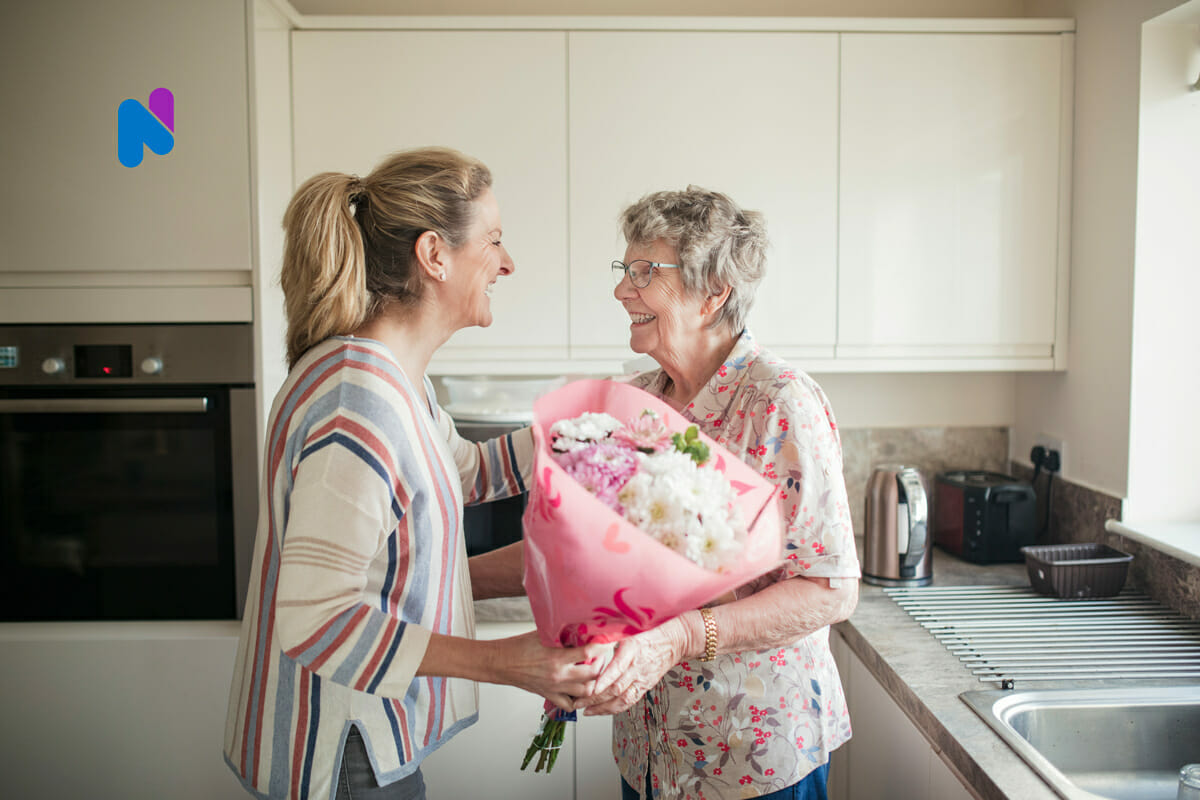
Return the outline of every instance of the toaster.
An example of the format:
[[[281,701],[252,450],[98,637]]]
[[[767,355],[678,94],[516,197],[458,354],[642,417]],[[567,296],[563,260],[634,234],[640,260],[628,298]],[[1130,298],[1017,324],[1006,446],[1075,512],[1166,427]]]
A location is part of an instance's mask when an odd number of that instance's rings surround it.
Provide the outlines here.
[[[981,564],[1025,561],[1020,547],[1035,544],[1035,520],[1036,496],[1031,484],[1004,474],[986,471],[956,470],[936,474],[935,486],[934,542],[944,550],[972,562]]]

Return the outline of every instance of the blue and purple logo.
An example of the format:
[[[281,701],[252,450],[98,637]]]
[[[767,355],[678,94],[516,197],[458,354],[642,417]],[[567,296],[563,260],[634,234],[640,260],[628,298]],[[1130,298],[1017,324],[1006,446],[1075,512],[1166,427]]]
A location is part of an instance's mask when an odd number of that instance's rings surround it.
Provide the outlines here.
[[[151,151],[160,156],[170,153],[174,146],[174,98],[172,92],[165,88],[157,88],[150,93],[147,107],[133,99],[126,99],[118,106],[117,121],[117,152],[120,163],[128,168],[136,167],[142,163],[144,156],[144,148],[149,147]]]

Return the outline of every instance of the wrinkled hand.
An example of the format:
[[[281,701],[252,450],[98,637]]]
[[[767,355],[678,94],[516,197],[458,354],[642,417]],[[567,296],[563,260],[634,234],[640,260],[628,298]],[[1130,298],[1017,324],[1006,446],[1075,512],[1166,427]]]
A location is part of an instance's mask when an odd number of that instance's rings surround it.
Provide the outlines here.
[[[590,695],[594,684],[613,648],[613,644],[594,644],[573,648],[547,648],[540,643],[536,631],[496,641],[497,650],[495,668],[499,682],[519,687],[545,698],[562,710],[572,710],[574,698]]]
[[[682,628],[681,621],[677,618],[655,628],[620,641],[610,662],[600,675],[590,695],[575,702],[575,709],[583,709],[586,716],[618,713],[631,707],[673,667],[681,660],[686,641],[686,631]]]

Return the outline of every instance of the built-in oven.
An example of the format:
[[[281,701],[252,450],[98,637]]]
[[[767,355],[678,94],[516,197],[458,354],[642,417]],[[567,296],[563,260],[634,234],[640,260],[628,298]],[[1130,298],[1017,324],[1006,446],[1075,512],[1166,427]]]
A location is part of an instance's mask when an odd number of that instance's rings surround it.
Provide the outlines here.
[[[249,324],[172,325],[0,325],[0,621],[235,619],[244,605],[257,508],[256,443],[252,332]]]

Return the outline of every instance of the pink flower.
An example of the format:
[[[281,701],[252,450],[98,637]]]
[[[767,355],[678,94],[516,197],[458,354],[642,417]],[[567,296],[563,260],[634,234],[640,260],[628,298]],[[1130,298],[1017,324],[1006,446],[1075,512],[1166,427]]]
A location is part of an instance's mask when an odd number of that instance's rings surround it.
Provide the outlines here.
[[[646,410],[636,419],[614,433],[613,438],[630,447],[645,453],[653,453],[660,452],[672,446],[671,433],[658,414],[652,411]]]
[[[598,443],[584,446],[560,456],[558,460],[564,471],[607,506],[620,513],[622,509],[616,495],[638,468],[638,462],[633,452],[619,445],[607,443]]]

